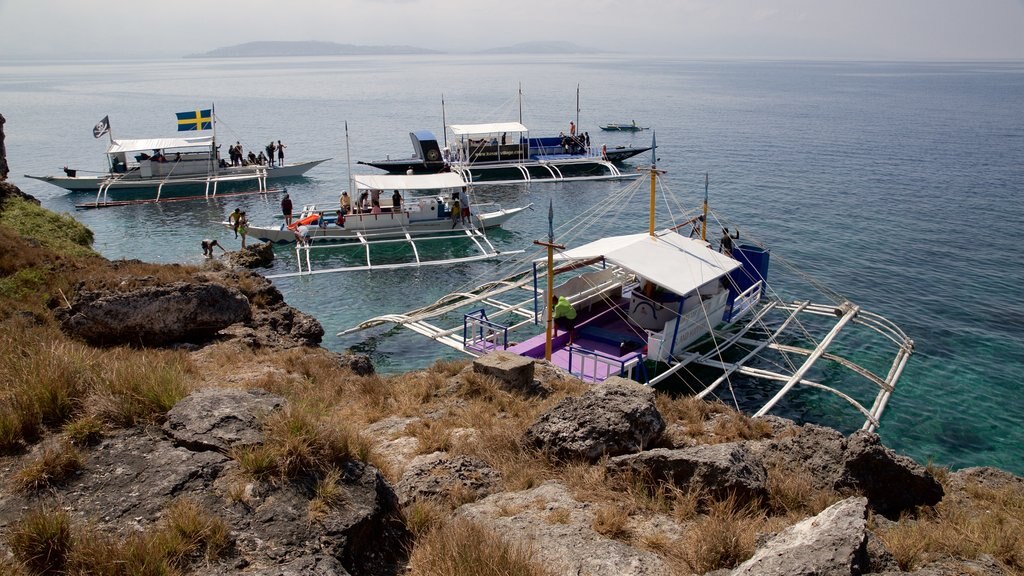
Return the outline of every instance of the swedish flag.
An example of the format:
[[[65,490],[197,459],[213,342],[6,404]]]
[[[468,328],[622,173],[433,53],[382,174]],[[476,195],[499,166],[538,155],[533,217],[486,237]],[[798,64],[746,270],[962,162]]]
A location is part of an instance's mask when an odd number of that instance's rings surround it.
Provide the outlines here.
[[[212,129],[212,109],[207,109],[203,110],[198,110],[176,113],[178,126],[178,131],[207,130]]]

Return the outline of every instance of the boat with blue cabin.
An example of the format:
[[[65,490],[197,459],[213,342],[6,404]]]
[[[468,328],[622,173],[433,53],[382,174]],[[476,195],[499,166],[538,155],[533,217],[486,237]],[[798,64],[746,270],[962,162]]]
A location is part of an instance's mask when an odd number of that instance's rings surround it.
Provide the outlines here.
[[[606,236],[570,249],[556,243],[552,215],[549,211],[549,238],[534,243],[546,248],[546,256],[533,255],[509,266],[511,273],[478,286],[459,287],[434,303],[411,311],[372,318],[338,335],[344,335],[386,324],[400,325],[474,357],[498,351],[546,360],[589,383],[620,375],[654,387],[670,383],[694,391],[699,398],[718,393],[734,400],[739,379],[754,379],[766,388],[750,394],[758,403],[753,415],[766,415],[796,392],[824,393],[859,412],[865,429],[874,431],[913,350],[913,341],[894,323],[831,291],[820,291],[833,301],[818,304],[806,299],[787,300],[768,281],[770,250],[756,243],[735,241],[726,228],[718,251],[706,239],[709,220],[707,185],[702,209],[676,212],[687,218],[669,227],[655,226],[656,183],[662,180],[653,155],[647,175],[565,225],[574,234],[612,219],[617,206],[635,203],[644,183],[650,182],[650,216],[646,232]],[[844,370],[850,377],[837,377]]]

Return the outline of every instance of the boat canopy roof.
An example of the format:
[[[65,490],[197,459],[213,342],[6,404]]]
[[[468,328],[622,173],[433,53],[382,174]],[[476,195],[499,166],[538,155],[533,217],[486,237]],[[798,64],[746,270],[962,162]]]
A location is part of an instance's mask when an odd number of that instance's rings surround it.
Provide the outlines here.
[[[394,175],[390,174],[382,175],[378,174],[372,175],[356,175],[352,177],[356,189],[375,189],[379,190],[390,189],[421,190],[433,190],[462,187],[467,184],[457,173],[447,172],[445,173],[418,175]]]
[[[585,260],[604,256],[605,260],[635,273],[639,276],[680,295],[685,295],[710,282],[727,275],[741,265],[737,260],[712,250],[705,242],[689,238],[672,231],[665,230],[653,237],[646,233],[609,237],[563,252],[555,257],[561,260]]]
[[[214,141],[212,136],[198,136],[200,137],[177,138],[131,139],[121,139],[115,140],[108,146],[107,154],[160,150],[203,147],[211,147]]]
[[[524,133],[529,131],[523,124],[516,122],[506,122],[504,123],[472,124],[449,125],[449,127],[453,134],[458,135],[477,135],[482,134],[505,133],[509,132],[514,133]]]

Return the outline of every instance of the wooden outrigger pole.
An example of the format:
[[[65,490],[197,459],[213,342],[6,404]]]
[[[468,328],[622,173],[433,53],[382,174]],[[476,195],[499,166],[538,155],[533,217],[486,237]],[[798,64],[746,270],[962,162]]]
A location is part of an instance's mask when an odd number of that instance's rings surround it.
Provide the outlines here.
[[[546,320],[545,359],[550,361],[552,353],[553,321],[553,305],[551,301],[553,290],[554,274],[553,257],[555,249],[563,250],[566,246],[554,244],[553,217],[553,201],[549,199],[549,212],[548,216],[549,226],[549,232],[547,242],[537,240],[533,241],[535,245],[544,246],[547,248],[547,288],[545,292],[545,299],[547,300],[546,313]]]

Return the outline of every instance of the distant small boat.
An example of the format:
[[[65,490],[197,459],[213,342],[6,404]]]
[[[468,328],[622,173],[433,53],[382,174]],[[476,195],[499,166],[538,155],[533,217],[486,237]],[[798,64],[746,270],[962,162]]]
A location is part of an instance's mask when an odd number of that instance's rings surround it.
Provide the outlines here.
[[[640,131],[648,129],[650,127],[641,127],[634,121],[630,123],[612,123],[599,126],[601,130],[610,131]]]

